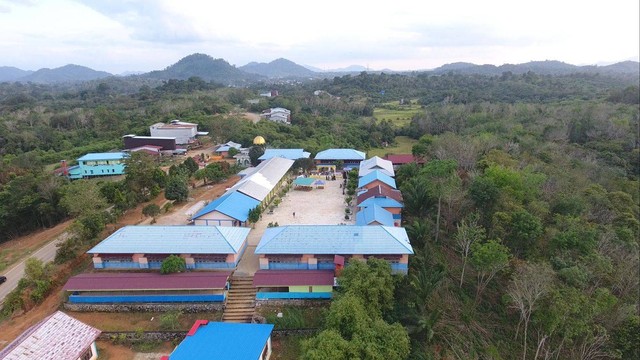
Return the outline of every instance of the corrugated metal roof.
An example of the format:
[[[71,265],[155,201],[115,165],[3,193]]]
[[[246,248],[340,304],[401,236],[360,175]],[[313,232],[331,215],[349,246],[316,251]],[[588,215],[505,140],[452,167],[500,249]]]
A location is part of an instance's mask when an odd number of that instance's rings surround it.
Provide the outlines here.
[[[119,160],[124,158],[129,157],[129,155],[123,152],[110,152],[108,153],[89,153],[77,159],[79,161],[87,161],[108,160]]]
[[[358,182],[358,187],[363,187],[372,182],[378,180],[392,187],[392,188],[396,188],[396,183],[394,179],[378,170],[375,170],[360,178]]]
[[[390,187],[378,185],[368,190],[358,194],[357,199],[357,203],[359,204],[369,198],[374,197],[386,197],[391,198],[401,203],[403,202],[402,194],[399,190],[390,188]]]
[[[279,157],[292,160],[296,160],[302,158],[309,158],[310,154],[309,152],[305,152],[304,149],[266,149],[264,154],[258,160],[266,160],[275,157]]]
[[[148,290],[184,290],[207,289],[220,289],[224,288],[231,273],[230,271],[215,271],[213,272],[192,272],[172,274],[148,273],[133,273],[129,272],[119,273],[93,273],[81,274],[70,278],[64,286],[62,290],[69,291],[125,291]]]
[[[371,254],[413,254],[412,248],[404,228],[373,225],[369,226],[343,225],[291,225],[281,227],[267,228],[255,251],[256,254],[360,254],[364,255]]]
[[[236,360],[255,360],[259,359],[266,344],[271,335],[274,325],[270,324],[253,324],[235,323],[209,322],[205,325],[201,325],[194,334],[185,338],[176,348],[169,357],[170,360],[215,359]]]
[[[328,149],[318,153],[315,157],[315,160],[363,160],[366,158],[366,154],[364,152],[352,149]]]
[[[386,175],[393,177],[395,176],[395,171],[394,171],[392,162],[381,158],[377,156],[372,157],[372,158],[362,161],[359,166],[359,176],[362,177],[376,170],[380,171]]]
[[[257,200],[262,201],[277,184],[292,166],[295,161],[292,160],[276,157],[264,161],[255,167],[254,171],[243,178],[230,189],[233,190],[237,190]]]
[[[395,164],[399,165],[416,162],[418,163],[422,163],[425,161],[421,160],[417,160],[412,154],[390,154],[384,157],[388,160]]]
[[[240,221],[245,222],[248,218],[249,211],[259,205],[260,201],[236,191],[229,191],[219,198],[210,203],[194,215],[191,219],[196,219],[206,214],[217,211]]]
[[[242,227],[202,226],[127,226],[118,230],[87,252],[91,254],[133,254],[137,253],[150,254],[236,254],[242,247],[251,229]]]
[[[100,335],[101,331],[86,324],[57,310],[55,313],[28,329],[10,344],[0,351],[0,359],[7,360],[58,360],[62,359],[74,360],[79,358],[82,354]]]
[[[283,286],[328,285],[334,285],[334,270],[259,270],[254,274],[253,283],[254,287]]]
[[[379,206],[374,204],[373,206],[369,206],[362,209],[356,214],[356,225],[368,225],[373,222],[377,222],[381,225],[390,226],[394,226],[393,214],[383,208]]]
[[[356,206],[363,208],[372,206],[376,205],[385,208],[404,208],[403,204],[402,204],[395,200],[391,198],[374,197],[370,197],[361,203]]]

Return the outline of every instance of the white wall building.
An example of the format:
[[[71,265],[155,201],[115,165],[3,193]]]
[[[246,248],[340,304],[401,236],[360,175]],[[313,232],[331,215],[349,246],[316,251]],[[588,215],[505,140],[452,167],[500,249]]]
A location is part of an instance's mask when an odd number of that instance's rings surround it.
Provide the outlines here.
[[[208,135],[208,132],[198,132],[197,127],[198,125],[193,123],[183,122],[179,120],[172,120],[169,124],[161,123],[157,123],[150,126],[151,137],[176,137],[176,143],[181,145],[190,144],[196,141],[196,136],[201,135]]]

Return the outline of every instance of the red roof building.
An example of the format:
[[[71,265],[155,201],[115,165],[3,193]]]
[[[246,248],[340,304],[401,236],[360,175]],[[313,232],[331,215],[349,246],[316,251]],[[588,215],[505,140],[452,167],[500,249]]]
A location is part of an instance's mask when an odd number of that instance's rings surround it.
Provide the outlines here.
[[[384,157],[384,159],[385,159],[392,162],[394,169],[402,165],[410,163],[424,164],[424,160],[415,158],[412,154],[389,154]]]
[[[401,191],[385,186],[378,185],[362,193],[357,196],[357,205],[368,199],[372,197],[385,197],[393,199],[403,204],[403,199]]]

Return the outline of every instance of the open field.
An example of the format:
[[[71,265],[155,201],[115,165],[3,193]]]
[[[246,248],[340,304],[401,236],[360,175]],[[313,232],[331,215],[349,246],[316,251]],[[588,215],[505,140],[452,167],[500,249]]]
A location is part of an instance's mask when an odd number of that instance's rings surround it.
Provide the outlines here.
[[[375,107],[373,115],[378,121],[388,120],[396,126],[401,127],[409,124],[413,116],[422,112],[421,106],[416,104],[406,105],[400,105],[396,102],[391,102],[381,105],[384,107]]]
[[[387,154],[412,154],[412,147],[417,141],[417,140],[404,136],[397,136],[395,139],[396,144],[385,148],[377,148],[371,149],[367,151],[367,157],[371,157],[376,156],[383,157]]]

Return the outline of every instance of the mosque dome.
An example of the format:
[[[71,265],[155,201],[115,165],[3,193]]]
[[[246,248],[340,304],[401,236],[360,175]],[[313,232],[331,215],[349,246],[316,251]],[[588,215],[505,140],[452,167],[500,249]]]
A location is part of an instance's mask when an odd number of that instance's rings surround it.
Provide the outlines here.
[[[253,144],[256,145],[264,145],[266,143],[265,139],[261,136],[256,136],[253,141]]]

